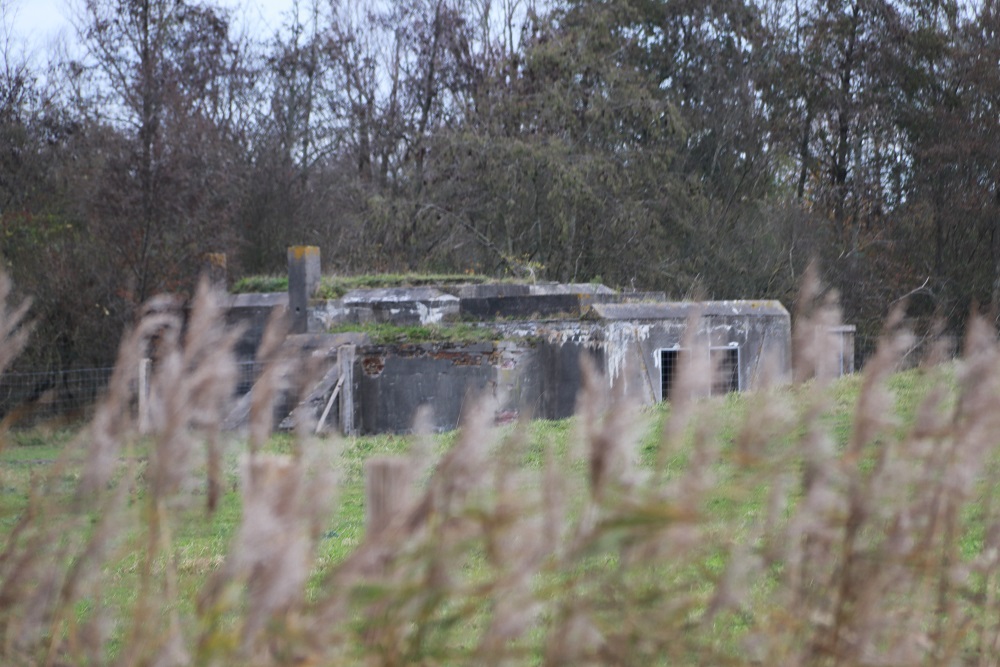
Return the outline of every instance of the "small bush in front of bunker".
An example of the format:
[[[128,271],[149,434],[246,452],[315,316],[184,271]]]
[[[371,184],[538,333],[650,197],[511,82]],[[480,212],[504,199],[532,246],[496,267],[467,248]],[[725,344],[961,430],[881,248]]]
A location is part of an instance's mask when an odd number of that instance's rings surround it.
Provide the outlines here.
[[[345,560],[327,563],[317,547],[329,532],[341,465],[335,440],[314,441],[304,429],[288,455],[268,453],[269,400],[260,392],[238,477],[230,469],[219,423],[235,379],[231,332],[223,328],[218,296],[200,290],[186,330],[169,304],[157,301],[121,346],[118,370],[94,420],[52,468],[33,481],[28,499],[4,518],[0,576],[0,661],[4,664],[571,664],[987,664],[993,659],[1000,630],[1000,531],[995,476],[1000,415],[1000,355],[994,331],[979,319],[971,322],[960,362],[907,376],[922,393],[914,419],[898,424],[888,382],[907,340],[894,318],[865,372],[843,441],[834,438],[841,387],[823,382],[826,331],[837,319],[836,308],[807,281],[796,318],[795,387],[771,389],[725,402],[684,400],[710,372],[693,361],[681,370],[681,387],[652,449],[638,452],[643,420],[606,397],[590,371],[567,447],[546,446],[541,463],[526,463],[530,428],[494,428],[487,409],[471,412],[452,446],[431,466],[429,441],[418,437],[413,446],[410,493],[386,528],[367,536]],[[184,540],[210,523],[227,494],[238,495],[242,513],[229,545],[212,554],[187,554]],[[149,436],[140,436],[132,415],[134,365],[154,338],[158,342]],[[301,360],[283,350],[281,331],[273,326],[261,351],[272,391]],[[3,311],[1,365],[23,344],[22,311]]]

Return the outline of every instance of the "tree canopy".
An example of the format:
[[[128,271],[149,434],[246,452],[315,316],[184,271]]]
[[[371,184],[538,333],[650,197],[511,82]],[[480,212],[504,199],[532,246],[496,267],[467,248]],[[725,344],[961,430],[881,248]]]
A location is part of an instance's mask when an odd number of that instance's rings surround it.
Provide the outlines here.
[[[843,298],[847,319],[870,331],[898,298],[910,295],[909,315],[960,324],[974,304],[1000,313],[1000,12],[996,0],[969,4],[948,0],[408,0],[393,3],[301,0],[264,41],[239,32],[235,15],[212,0],[77,0],[80,59],[53,57],[44,72],[12,50],[9,23],[0,31],[0,215],[2,260],[21,288],[37,297],[38,345],[26,363],[77,365],[108,359],[116,332],[130,321],[137,305],[157,291],[189,291],[206,253],[225,252],[232,275],[282,271],[286,244],[319,244],[329,269],[344,272],[435,270],[504,274],[526,272],[556,280],[601,280],[618,288],[662,290],[675,297],[790,299],[806,264],[815,257]]]

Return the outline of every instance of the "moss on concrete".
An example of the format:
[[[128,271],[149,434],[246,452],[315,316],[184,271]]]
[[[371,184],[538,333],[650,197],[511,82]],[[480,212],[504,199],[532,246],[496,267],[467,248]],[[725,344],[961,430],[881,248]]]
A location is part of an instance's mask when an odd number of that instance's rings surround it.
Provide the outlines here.
[[[246,276],[236,281],[230,290],[232,294],[287,292],[288,288],[288,279],[287,275],[278,276],[276,275],[255,275],[251,276]]]
[[[373,274],[353,276],[323,276],[316,297],[323,299],[337,299],[353,289],[433,286],[468,284],[480,284],[490,282],[502,282],[488,276],[476,274],[426,274],[407,273],[403,274]],[[287,276],[275,276],[259,275],[243,277],[232,286],[232,293],[278,292],[288,290]]]
[[[405,343],[469,343],[493,341],[501,338],[496,331],[486,327],[481,327],[466,323],[442,324],[403,326],[385,323],[366,323],[362,324],[341,324],[330,329],[329,333],[361,332],[367,335],[374,345],[387,345]]]

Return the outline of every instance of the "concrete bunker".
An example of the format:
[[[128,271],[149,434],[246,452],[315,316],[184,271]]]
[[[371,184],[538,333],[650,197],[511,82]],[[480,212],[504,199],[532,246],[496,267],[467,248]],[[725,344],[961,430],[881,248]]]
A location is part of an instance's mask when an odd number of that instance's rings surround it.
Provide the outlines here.
[[[707,385],[713,394],[747,390],[758,386],[768,363],[779,379],[790,375],[790,317],[778,301],[669,302],[661,293],[618,293],[602,285],[497,283],[424,285],[350,290],[337,299],[316,299],[314,281],[296,281],[296,289],[313,289],[308,295],[240,295],[233,298],[229,318],[249,325],[238,350],[247,360],[263,334],[261,308],[284,302],[309,305],[294,313],[293,326],[309,337],[313,349],[327,349],[317,357],[338,370],[327,374],[309,403],[318,418],[321,406],[348,433],[408,432],[418,407],[430,405],[435,430],[454,429],[464,411],[485,394],[499,399],[498,419],[511,419],[520,415],[556,420],[573,414],[581,381],[581,357],[590,357],[614,394],[643,406],[670,399],[676,385],[676,369],[682,354],[704,354],[714,371]],[[289,251],[289,261],[318,261],[318,252]],[[334,386],[340,387],[341,400],[333,401],[328,394]],[[297,273],[316,275],[314,269]]]

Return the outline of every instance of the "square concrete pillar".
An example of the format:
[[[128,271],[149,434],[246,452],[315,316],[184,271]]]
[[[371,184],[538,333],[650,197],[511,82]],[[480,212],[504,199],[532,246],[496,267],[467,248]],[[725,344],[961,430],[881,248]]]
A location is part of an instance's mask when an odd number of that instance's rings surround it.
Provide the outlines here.
[[[320,252],[319,248],[315,246],[294,246],[287,249],[288,275],[288,305],[291,328],[290,333],[307,333],[309,302],[319,287],[321,275]]]

